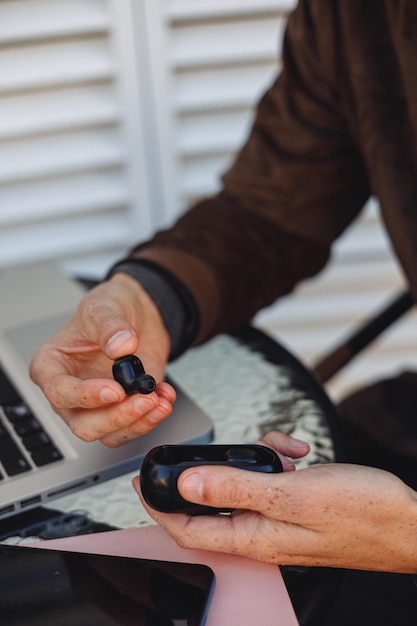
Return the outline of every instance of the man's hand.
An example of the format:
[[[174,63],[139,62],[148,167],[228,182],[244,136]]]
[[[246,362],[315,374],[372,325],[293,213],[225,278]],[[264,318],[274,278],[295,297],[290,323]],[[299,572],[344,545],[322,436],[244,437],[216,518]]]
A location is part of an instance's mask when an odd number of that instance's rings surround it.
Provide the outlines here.
[[[150,431],[171,413],[175,395],[174,389],[166,383],[162,382],[170,348],[168,334],[157,307],[139,283],[127,275],[121,273],[86,294],[73,317],[38,350],[31,363],[30,374],[35,383],[39,385],[53,407],[63,418],[74,433],[84,441],[99,440],[111,447],[116,447]],[[155,392],[146,395],[135,394],[127,397],[121,385],[112,378],[112,363],[117,357],[138,353],[145,368],[158,382]]]
[[[182,547],[230,553],[273,563],[337,567],[409,573],[417,573],[417,494],[394,475],[382,470],[346,464],[327,464],[280,474],[263,474],[233,468],[200,466],[183,471],[177,483],[182,497],[192,502],[215,507],[229,507],[238,509],[232,515],[202,516],[190,517],[186,515],[157,513],[144,504],[150,514]],[[280,443],[279,437],[276,432],[265,440],[277,450],[287,454]],[[140,496],[139,482],[135,479],[134,486]]]

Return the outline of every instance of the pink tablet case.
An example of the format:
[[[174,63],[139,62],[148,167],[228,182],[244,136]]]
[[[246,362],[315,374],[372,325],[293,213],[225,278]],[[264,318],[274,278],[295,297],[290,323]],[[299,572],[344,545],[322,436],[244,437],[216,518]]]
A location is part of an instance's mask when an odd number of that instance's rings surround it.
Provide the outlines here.
[[[216,576],[216,586],[205,626],[267,626],[275,624],[281,626],[299,626],[279,569],[276,565],[262,563],[240,557],[203,551],[185,550],[177,546],[173,540],[157,525],[139,528],[93,534],[33,544],[37,547],[104,554],[108,554],[185,562],[193,562],[205,564],[212,568]]]

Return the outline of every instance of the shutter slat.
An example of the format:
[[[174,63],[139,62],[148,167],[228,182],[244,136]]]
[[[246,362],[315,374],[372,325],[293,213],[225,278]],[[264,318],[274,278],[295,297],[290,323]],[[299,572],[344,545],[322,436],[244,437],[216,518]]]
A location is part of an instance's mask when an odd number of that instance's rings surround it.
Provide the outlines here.
[[[318,276],[302,282],[300,286],[299,291],[306,297],[330,293],[334,294],[350,292],[360,292],[375,288],[385,288],[394,289],[396,285],[403,283],[404,279],[401,271],[394,262],[392,258],[386,258],[382,260],[378,259],[371,259],[365,264],[361,262],[356,263],[346,262],[330,263],[326,267]]]
[[[0,225],[11,223],[17,224],[38,219],[54,218],[64,215],[70,216],[83,212],[99,212],[128,205],[129,197],[122,171],[105,170],[101,172],[84,173],[70,176],[24,182],[0,187]]]
[[[0,6],[0,43],[6,43],[51,38],[63,37],[88,33],[101,32],[109,29],[111,25],[103,0],[55,0],[16,0],[14,1],[1,1]]]
[[[110,129],[99,132],[91,130],[29,140],[20,140],[12,142],[4,142],[0,147],[0,183],[7,183],[39,177],[63,174],[101,167],[112,167],[122,164],[125,158],[118,134],[116,130]]]
[[[278,51],[281,47],[284,28],[284,21],[279,17],[275,19],[255,19],[249,22],[245,20],[225,24],[220,21],[216,23],[194,25],[192,28],[180,27],[173,30],[169,43],[170,49],[169,61],[174,68],[186,68],[240,62],[252,63],[261,60],[275,60]]]
[[[178,137],[178,146],[184,156],[189,157],[194,157],[200,154],[208,154],[212,152],[217,153],[227,151],[231,148],[236,150],[241,146],[247,135],[252,117],[249,111],[224,111],[222,112],[215,112],[198,116],[188,116],[182,120],[180,119],[177,129]]]
[[[379,300],[374,307],[364,313],[362,317],[356,317],[356,311],[354,318],[347,320],[339,320],[328,318],[325,326],[321,324],[315,325],[313,319],[311,325],[303,324],[294,327],[256,322],[256,326],[263,329],[269,334],[275,337],[300,356],[303,361],[312,364],[317,361],[319,357],[327,353],[340,344],[365,322],[369,319],[369,315],[374,311],[379,310],[378,306],[382,302]],[[380,335],[373,346],[385,351],[387,357],[391,352],[403,350],[406,357],[409,353],[414,355],[417,342],[417,332],[416,315],[414,311],[409,318],[405,316],[395,324]]]
[[[230,65],[223,67],[205,68],[198,71],[182,71],[177,73],[172,86],[173,104],[178,114],[182,114],[220,109],[242,107],[252,107],[257,99],[270,83],[272,75],[277,71],[278,64],[275,60],[268,63],[261,63],[243,67]]]
[[[96,85],[73,89],[65,88],[60,90],[26,94],[0,99],[0,139],[15,138],[21,136],[37,134],[59,130],[68,130],[82,127],[115,124],[122,118],[122,112],[115,98],[114,91],[110,85]]]
[[[134,233],[129,232],[129,225],[120,213],[91,216],[72,216],[67,219],[42,221],[31,225],[27,225],[24,232],[19,228],[3,228],[0,233],[0,265],[19,264],[27,262],[38,256],[39,241],[42,241],[42,258],[46,259],[92,253],[96,251],[102,252],[107,249],[113,249],[123,247],[131,240]]]
[[[273,313],[273,322],[276,327],[284,328],[298,327],[302,325],[316,328],[320,326],[325,327],[329,320],[348,324],[350,320],[360,316],[362,319],[371,313],[380,309],[386,300],[387,294],[387,288],[376,289],[365,291],[340,293],[335,294],[331,292],[318,296],[294,295],[282,301]],[[394,284],[388,284],[388,288],[398,286]]]
[[[295,6],[297,0],[257,0],[255,3],[254,0],[200,0],[196,3],[195,0],[165,0],[165,14],[173,21],[179,20],[186,21],[210,18],[214,17],[218,19],[221,17],[227,18],[238,15],[259,15],[263,13],[267,13],[281,11],[287,12]]]
[[[62,42],[10,49],[0,51],[0,93],[4,92],[44,88],[53,85],[61,86],[62,85],[109,79],[115,75],[116,69],[114,60],[111,56],[107,40],[102,38],[91,40],[78,40],[70,43]]]

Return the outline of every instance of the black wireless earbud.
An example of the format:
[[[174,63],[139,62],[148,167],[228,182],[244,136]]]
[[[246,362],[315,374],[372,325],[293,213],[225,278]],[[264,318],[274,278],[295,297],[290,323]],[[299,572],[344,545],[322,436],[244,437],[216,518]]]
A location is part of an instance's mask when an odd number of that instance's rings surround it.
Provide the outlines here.
[[[151,375],[146,374],[142,363],[138,357],[134,355],[128,355],[115,360],[112,367],[113,376],[116,381],[121,384],[127,394],[132,394],[136,393],[147,394],[151,393],[156,388],[156,381]]]

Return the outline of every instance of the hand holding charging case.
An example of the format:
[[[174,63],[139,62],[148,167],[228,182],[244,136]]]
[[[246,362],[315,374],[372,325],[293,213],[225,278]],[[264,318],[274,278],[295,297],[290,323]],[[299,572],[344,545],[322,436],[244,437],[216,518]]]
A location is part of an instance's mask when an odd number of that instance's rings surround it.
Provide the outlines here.
[[[256,472],[278,473],[283,471],[282,464],[277,454],[271,449],[261,445],[209,445],[167,445],[154,448],[147,454],[143,462],[140,473],[140,483],[143,496],[148,505],[155,510],[166,513],[185,513],[190,515],[211,514],[222,512],[229,512],[233,509],[219,509],[191,503],[182,498],[178,491],[177,485],[178,477],[187,468],[204,465],[214,465],[229,466]]]

